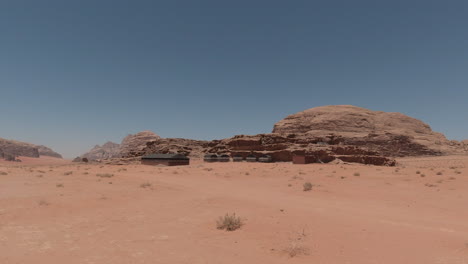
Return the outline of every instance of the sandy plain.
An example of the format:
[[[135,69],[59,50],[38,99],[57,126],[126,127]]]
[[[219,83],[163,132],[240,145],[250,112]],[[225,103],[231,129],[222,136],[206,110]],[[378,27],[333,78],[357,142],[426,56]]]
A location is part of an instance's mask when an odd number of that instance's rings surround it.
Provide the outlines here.
[[[380,263],[463,264],[468,262],[468,156],[451,156],[398,159],[398,167],[383,167],[354,164],[320,164],[294,165],[290,163],[206,163],[194,160],[190,166],[174,167],[161,167],[138,165],[75,164],[52,159],[25,160],[21,163],[4,162],[0,164],[0,264],[52,264],[59,263],[88,264],[175,263],[200,264],[223,263],[268,263],[375,264]],[[216,229],[216,220],[227,213],[235,213],[242,218],[244,224],[240,229],[230,232]],[[303,191],[304,182],[312,182],[312,191]]]

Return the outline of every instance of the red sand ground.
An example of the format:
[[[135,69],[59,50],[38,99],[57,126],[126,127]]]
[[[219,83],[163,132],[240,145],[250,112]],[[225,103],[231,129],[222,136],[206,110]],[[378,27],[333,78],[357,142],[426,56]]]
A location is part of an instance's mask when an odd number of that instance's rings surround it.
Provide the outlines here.
[[[44,165],[28,165],[20,163],[0,164],[0,170],[8,175],[0,175],[0,264],[38,264],[73,263],[79,264],[184,263],[190,264],[223,263],[286,263],[359,264],[382,263],[460,264],[468,263],[468,156],[402,159],[398,168],[357,165],[295,165],[288,163],[265,164],[251,163],[215,163],[205,164],[199,161],[185,167],[156,167],[140,165],[119,166],[82,164]],[[233,212],[242,217],[245,224],[238,230],[231,232],[215,229],[218,216]],[[306,180],[315,185],[311,191],[305,193],[301,187]],[[103,173],[111,173],[112,177],[97,177]],[[148,182],[151,187],[141,187]]]

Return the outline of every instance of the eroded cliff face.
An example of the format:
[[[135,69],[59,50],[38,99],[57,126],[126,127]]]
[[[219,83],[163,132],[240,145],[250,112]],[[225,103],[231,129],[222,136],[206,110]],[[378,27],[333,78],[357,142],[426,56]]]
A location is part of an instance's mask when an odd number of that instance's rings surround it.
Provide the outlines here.
[[[121,157],[131,157],[135,156],[140,155],[148,142],[160,139],[160,136],[151,131],[143,131],[132,135],[129,135],[123,139],[121,143],[119,152]]]
[[[343,144],[350,145],[364,146],[371,149],[377,150],[384,155],[399,156],[438,155],[463,153],[465,151],[461,144],[448,140],[443,134],[432,131],[429,125],[417,119],[398,113],[390,113],[378,111],[373,111],[358,107],[346,105],[341,105],[337,106],[326,106],[309,109],[289,116],[275,124],[273,129],[273,133],[284,134],[300,134],[309,138],[322,137],[330,135],[343,138]]]
[[[358,107],[346,106],[328,106],[313,108],[287,117],[274,125],[273,133],[254,135],[240,135],[220,140],[205,141],[175,138],[162,138],[150,131],[145,131],[126,137],[122,142],[119,149],[119,156],[123,158],[133,158],[152,153],[179,153],[198,158],[207,153],[214,153],[247,156],[252,154],[257,156],[271,155],[275,161],[291,161],[294,155],[310,155],[318,162],[344,161],[378,165],[395,165],[394,157],[434,155],[463,154],[468,154],[468,141],[448,141],[443,134],[432,131],[430,126],[419,120],[397,113],[389,113],[370,110]]]
[[[35,146],[38,148],[38,149],[40,157],[41,156],[48,156],[58,158],[62,158],[62,155],[54,151],[50,148],[42,145]]]
[[[6,158],[10,159],[20,156],[33,157],[37,158],[41,156],[49,156],[53,157],[62,158],[60,154],[45,146],[41,145],[36,145],[29,143],[13,140],[9,140],[0,138],[0,158]]]

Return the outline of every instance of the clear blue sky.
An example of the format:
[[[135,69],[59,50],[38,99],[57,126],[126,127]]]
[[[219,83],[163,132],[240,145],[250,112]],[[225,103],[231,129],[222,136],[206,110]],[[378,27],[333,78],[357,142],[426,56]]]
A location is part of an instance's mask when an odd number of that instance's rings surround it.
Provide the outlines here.
[[[164,137],[181,137],[199,139],[218,139],[240,134],[253,134],[271,132],[273,124],[289,114],[321,105],[350,104],[376,110],[401,112],[429,123],[434,130],[445,133],[449,139],[468,139],[468,0],[364,0],[321,1],[247,0],[226,1],[220,0],[169,0],[165,1],[149,0],[2,0],[0,6],[0,137],[21,140],[49,146],[68,157],[77,156],[95,145],[110,140],[118,142],[127,134],[149,129]]]

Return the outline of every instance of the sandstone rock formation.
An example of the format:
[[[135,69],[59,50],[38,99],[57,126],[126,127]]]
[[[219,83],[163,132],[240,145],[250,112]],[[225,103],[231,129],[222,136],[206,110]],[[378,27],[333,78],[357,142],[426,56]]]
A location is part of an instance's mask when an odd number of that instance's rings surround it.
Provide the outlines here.
[[[383,157],[378,153],[358,146],[346,145],[331,145],[325,142],[328,138],[310,138],[298,136],[294,134],[280,135],[282,134],[261,134],[252,136],[244,135],[239,135],[229,139],[226,139],[215,142],[211,142],[211,147],[206,151],[210,153],[227,153],[227,154],[245,157],[252,155],[259,157],[263,155],[271,155],[274,161],[291,161],[294,155],[306,155],[315,157],[316,163],[327,163],[336,160],[340,160],[348,162],[356,162],[366,164],[383,165],[387,165],[391,166],[396,165],[394,159]]]
[[[35,157],[39,157],[39,151],[37,147],[36,146],[29,143],[22,142],[13,140],[1,139],[0,137],[0,148],[2,151],[4,156],[5,155],[20,156]]]
[[[102,145],[103,146],[97,145],[94,147],[88,152],[80,156],[80,162],[82,158],[86,158],[89,160],[96,160],[109,159],[113,158],[120,157],[120,145],[116,143],[109,141]]]
[[[58,158],[62,158],[62,155],[54,151],[50,148],[42,145],[35,146],[38,148],[38,149],[40,157],[41,156],[48,156]]]
[[[421,121],[399,113],[390,113],[375,111],[353,106],[344,105],[342,106],[328,106],[313,108],[287,117],[274,125],[273,133],[254,135],[239,135],[228,139],[205,141],[175,138],[161,138],[149,130],[125,137],[120,146],[118,155],[101,155],[103,159],[121,156],[119,160],[111,161],[117,164],[123,162],[137,162],[136,158],[148,153],[181,153],[192,157],[199,158],[205,153],[213,153],[245,156],[252,155],[261,156],[267,154],[272,156],[274,161],[291,161],[294,155],[306,155],[313,156],[317,162],[323,162],[340,161],[379,165],[395,165],[394,157],[427,155],[468,154],[468,141],[459,142],[447,140],[443,134],[432,131],[428,125]]]
[[[390,113],[378,111],[373,111],[355,106],[345,105],[340,105],[336,106],[326,106],[309,109],[289,116],[275,124],[273,129],[273,133],[284,134],[298,134],[308,138],[321,137],[328,137],[339,138],[338,142],[332,142],[336,144],[363,146],[371,150],[376,151],[384,155],[395,156],[438,155],[459,153],[464,152],[448,140],[443,134],[432,131],[429,125],[419,120],[407,116],[400,113]]]
[[[152,141],[160,139],[160,136],[151,131],[143,131],[136,134],[129,135],[123,139],[121,145],[120,143],[120,148],[119,152],[121,157],[131,157],[140,155],[143,153],[143,149],[146,147],[146,143]]]
[[[161,138],[147,142],[147,144],[140,154],[141,155],[153,153],[178,153],[186,155],[195,158],[201,158],[209,145],[209,141],[193,140],[189,139],[175,138]]]
[[[0,158],[8,157],[10,159],[11,157],[24,156],[31,157],[48,156],[62,158],[62,156],[51,149],[45,146],[41,145],[35,145],[30,143],[22,142],[14,140],[9,140],[0,138]]]

